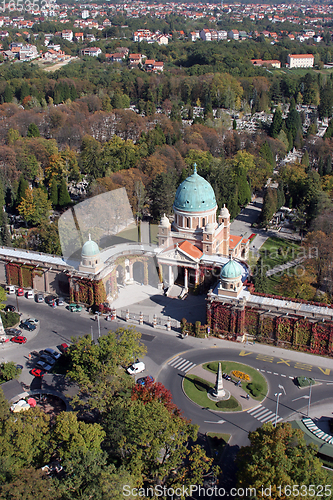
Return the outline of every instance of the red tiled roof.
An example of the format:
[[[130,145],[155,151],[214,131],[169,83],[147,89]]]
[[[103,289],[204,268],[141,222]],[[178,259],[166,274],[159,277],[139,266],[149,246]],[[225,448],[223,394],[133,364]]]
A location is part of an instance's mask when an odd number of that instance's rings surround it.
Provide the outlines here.
[[[203,254],[203,252],[188,241],[184,240],[179,246],[179,250],[180,249],[190,256],[196,259],[200,259]]]

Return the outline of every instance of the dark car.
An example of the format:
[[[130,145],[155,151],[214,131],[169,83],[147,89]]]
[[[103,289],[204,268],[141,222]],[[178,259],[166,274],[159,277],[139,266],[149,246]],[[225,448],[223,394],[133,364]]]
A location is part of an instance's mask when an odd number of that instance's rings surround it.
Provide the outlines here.
[[[154,378],[152,376],[148,375],[148,376],[137,379],[136,384],[143,386],[149,384],[153,384],[154,382]]]
[[[26,337],[20,336],[15,336],[10,339],[10,340],[15,343],[23,344],[26,343],[27,340]]]
[[[4,309],[5,312],[12,312],[16,311],[16,307],[12,305],[6,305]]]
[[[21,336],[20,335],[22,334],[22,330],[21,330],[17,328],[9,328],[5,330],[7,335]]]
[[[36,302],[40,303],[44,302],[44,297],[42,293],[38,293],[36,296]]]
[[[24,321],[22,322],[21,322],[19,326],[21,326],[19,327],[25,329],[29,331],[34,331],[36,329],[36,325],[33,324],[28,321]]]

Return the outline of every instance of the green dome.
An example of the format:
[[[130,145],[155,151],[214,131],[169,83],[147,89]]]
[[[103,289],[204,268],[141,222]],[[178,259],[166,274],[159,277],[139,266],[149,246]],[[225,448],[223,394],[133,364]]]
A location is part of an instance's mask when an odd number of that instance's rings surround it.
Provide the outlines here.
[[[181,183],[177,190],[174,203],[174,209],[183,210],[189,212],[197,212],[214,209],[217,205],[213,188],[211,186],[204,178],[197,174],[196,166],[195,164],[194,173]]]
[[[243,273],[243,269],[240,264],[233,260],[229,260],[223,267],[220,274],[220,277],[226,279],[234,279],[240,277]]]
[[[100,253],[99,247],[98,247],[97,243],[92,240],[91,239],[89,234],[89,240],[84,244],[82,248],[81,255],[83,257],[88,257],[96,255]]]

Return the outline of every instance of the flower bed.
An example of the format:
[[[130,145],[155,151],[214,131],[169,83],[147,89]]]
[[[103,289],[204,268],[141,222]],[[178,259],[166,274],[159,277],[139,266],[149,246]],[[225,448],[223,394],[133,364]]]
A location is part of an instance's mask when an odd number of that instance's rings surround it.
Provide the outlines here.
[[[245,373],[241,371],[237,370],[233,370],[232,373],[233,376],[242,380],[249,381],[250,381],[250,376]]]

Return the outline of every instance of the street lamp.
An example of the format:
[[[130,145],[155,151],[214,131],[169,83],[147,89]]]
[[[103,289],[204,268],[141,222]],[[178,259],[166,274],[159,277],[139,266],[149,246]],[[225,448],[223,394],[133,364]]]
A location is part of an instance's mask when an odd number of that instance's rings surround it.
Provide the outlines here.
[[[311,401],[311,397],[313,381],[312,379],[309,380],[310,384],[310,387],[308,399],[308,408],[307,415],[309,418],[310,407]]]
[[[100,332],[101,334],[100,327],[100,317],[98,313],[97,317],[98,325],[98,338],[100,338]]]
[[[279,393],[275,393],[275,397],[277,397],[276,406],[275,422],[274,427],[278,426],[277,425],[278,412],[279,400],[279,399],[282,394],[280,391]]]

